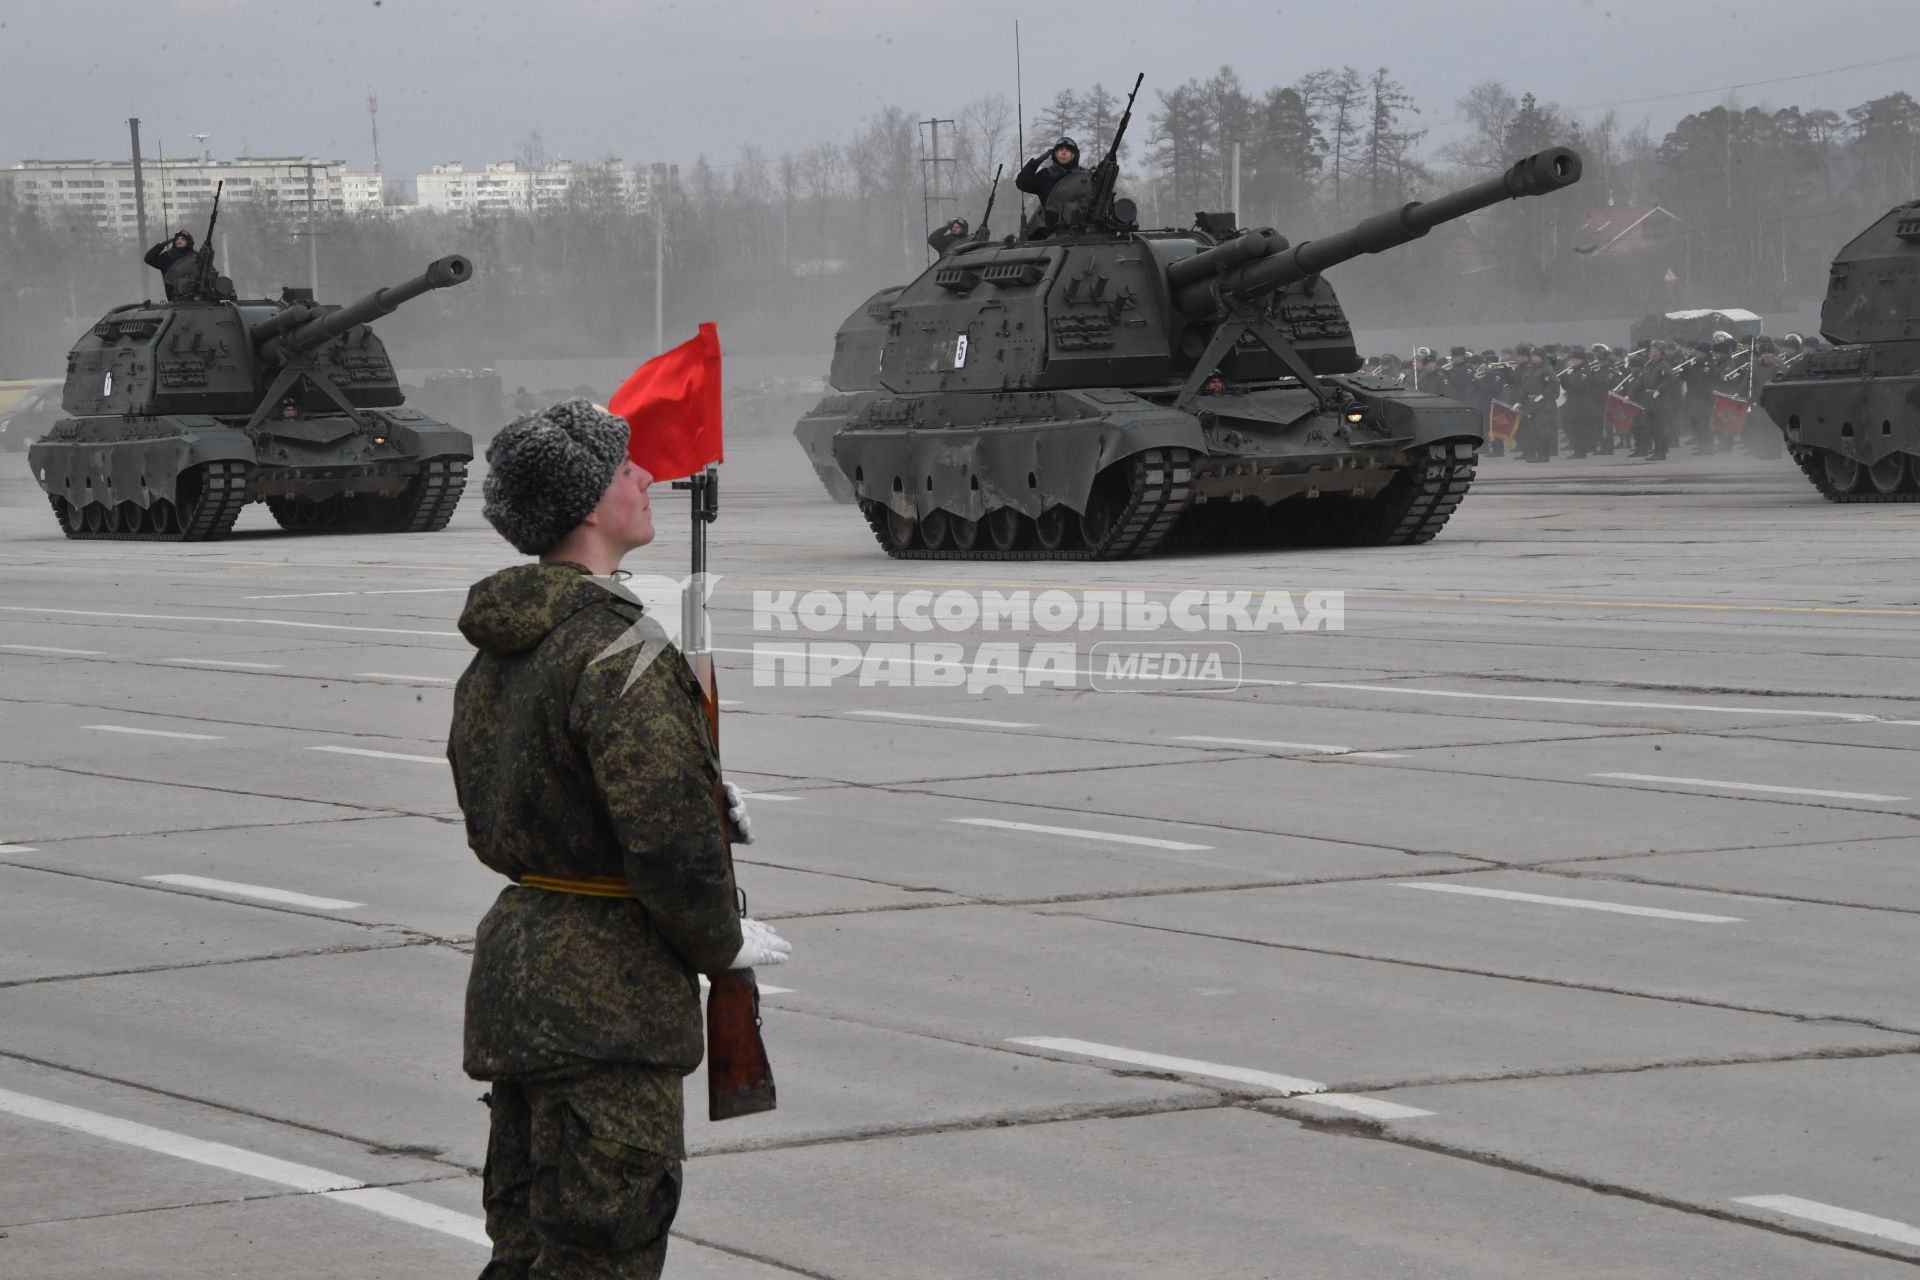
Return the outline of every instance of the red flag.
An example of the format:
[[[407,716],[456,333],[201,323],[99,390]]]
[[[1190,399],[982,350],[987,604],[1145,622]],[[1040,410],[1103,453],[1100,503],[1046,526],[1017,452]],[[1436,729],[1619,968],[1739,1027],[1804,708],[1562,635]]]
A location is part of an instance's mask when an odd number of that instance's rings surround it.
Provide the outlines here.
[[[1489,407],[1489,434],[1492,438],[1505,442],[1513,442],[1521,421],[1521,413],[1518,407],[1495,401]]]
[[[684,478],[723,458],[722,435],[721,350],[715,323],[702,323],[695,338],[641,365],[612,397],[609,409],[630,423],[629,456],[659,483]]]
[[[1749,408],[1748,402],[1739,397],[1716,391],[1713,397],[1710,425],[1712,432],[1723,435],[1738,435],[1744,430]]]
[[[1610,393],[1605,406],[1603,420],[1605,429],[1618,437],[1628,435],[1642,409],[1640,405],[1616,393]]]

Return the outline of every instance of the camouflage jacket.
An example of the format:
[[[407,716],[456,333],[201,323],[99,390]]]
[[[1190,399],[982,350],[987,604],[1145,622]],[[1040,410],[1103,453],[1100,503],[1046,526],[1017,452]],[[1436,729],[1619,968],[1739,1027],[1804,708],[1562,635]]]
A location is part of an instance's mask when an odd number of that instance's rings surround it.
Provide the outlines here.
[[[713,794],[718,765],[691,670],[670,644],[626,688],[639,648],[606,654],[631,628],[666,645],[666,636],[631,597],[617,594],[576,566],[528,564],[498,572],[473,586],[458,626],[479,651],[457,684],[448,753],[471,847],[485,865],[506,876],[624,877],[635,898],[604,898],[520,887],[505,888],[478,928],[466,1004],[464,1067],[480,1080],[567,1075],[598,1063],[628,1063],[683,1075],[697,1068],[704,1050],[697,973],[724,970],[742,946],[735,891]]]

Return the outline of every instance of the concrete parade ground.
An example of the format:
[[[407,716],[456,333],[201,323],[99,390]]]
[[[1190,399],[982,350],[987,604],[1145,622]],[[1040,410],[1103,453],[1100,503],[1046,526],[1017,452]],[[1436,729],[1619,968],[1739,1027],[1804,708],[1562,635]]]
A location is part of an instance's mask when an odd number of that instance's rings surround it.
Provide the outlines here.
[[[710,1124],[700,1077],[688,1081],[690,1158],[668,1275],[683,1280],[998,1278],[1853,1278],[1914,1276],[1920,1255],[1920,506],[1828,505],[1785,458],[1490,460],[1449,528],[1422,548],[1173,553],[1135,562],[894,563],[782,436],[734,445],[712,543],[726,769],[749,792],[756,843],[736,850],[751,908],[793,941],[793,963],[760,973],[779,1110]],[[483,1265],[484,1088],[460,1073],[460,1017],[473,928],[503,884],[468,853],[444,752],[454,682],[472,652],[454,626],[468,584],[515,557],[481,518],[477,475],[449,531],[434,535],[287,536],[255,505],[225,542],[179,545],[66,541],[17,454],[0,466],[0,1277],[471,1278]],[[754,630],[754,592],[965,590],[1344,592],[1344,630],[878,636],[959,643],[1097,642],[1232,641],[1243,659],[1237,688],[1135,680],[1109,690],[755,684],[770,650],[876,636]],[[678,578],[686,570],[685,496],[657,489],[658,541],[627,566]]]

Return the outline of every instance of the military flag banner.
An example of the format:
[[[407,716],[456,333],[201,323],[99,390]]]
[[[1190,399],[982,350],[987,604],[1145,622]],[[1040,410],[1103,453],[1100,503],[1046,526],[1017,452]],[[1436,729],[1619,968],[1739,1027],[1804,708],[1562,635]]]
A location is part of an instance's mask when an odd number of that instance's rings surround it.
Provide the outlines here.
[[[1510,443],[1514,440],[1521,422],[1521,411],[1517,406],[1495,401],[1490,404],[1489,411],[1488,431],[1491,438]]]
[[[715,323],[702,323],[695,338],[640,365],[613,396],[608,409],[630,424],[629,456],[658,482],[683,479],[723,459],[721,350]]]
[[[1642,406],[1616,393],[1610,393],[1607,398],[1603,420],[1605,430],[1616,436],[1626,436],[1630,433],[1637,418],[1643,411]]]
[[[1738,435],[1743,432],[1750,409],[1749,403],[1745,399],[1716,390],[1713,397],[1710,423],[1712,431],[1719,435]]]

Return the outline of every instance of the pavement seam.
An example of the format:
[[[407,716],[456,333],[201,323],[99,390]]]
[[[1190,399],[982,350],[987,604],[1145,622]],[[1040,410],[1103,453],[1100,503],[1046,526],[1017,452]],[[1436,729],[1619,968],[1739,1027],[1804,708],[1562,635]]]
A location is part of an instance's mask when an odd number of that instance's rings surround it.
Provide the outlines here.
[[[734,1246],[723,1244],[710,1238],[698,1236],[676,1229],[670,1233],[673,1237],[701,1247],[753,1262],[757,1264],[814,1280],[841,1280],[830,1273],[814,1270],[778,1260],[770,1256]]]
[[[0,992],[30,987],[109,978],[179,972],[281,960],[356,954],[428,946],[433,944],[434,939],[402,937],[381,943],[344,944],[224,958],[76,973],[69,973],[0,981]],[[8,1052],[0,1048],[0,1057]]]
[[[1811,1061],[1840,1061],[1920,1056],[1920,1042],[1908,1045],[1825,1047],[1771,1054],[1732,1055],[1716,1058],[1702,1058],[1610,1065],[1578,1066],[1389,1081],[1354,1081],[1329,1084],[1329,1091],[1375,1093],[1409,1089],[1504,1083],[1549,1079],[1563,1079],[1744,1066],[1765,1066]],[[1920,1033],[1897,1033],[1920,1037]]]
[[[330,1195],[334,1193],[309,1191],[290,1187],[256,1194],[137,1207],[98,1213],[0,1223],[0,1232],[23,1228],[99,1221],[145,1214],[168,1212]],[[364,1182],[353,1190],[372,1189],[389,1190],[447,1182],[471,1176],[463,1171],[450,1171],[438,1177],[411,1178],[392,1182]]]
[[[44,1069],[93,1080],[142,1093],[187,1103],[210,1110],[243,1117],[351,1144],[372,1155],[412,1159],[444,1168],[461,1175],[478,1176],[481,1170],[456,1162],[419,1145],[382,1143],[353,1134],[228,1103],[6,1049],[0,1047],[0,1058],[21,1062]],[[411,1181],[431,1181],[435,1179],[414,1179]]]
[[[9,843],[36,845],[49,848],[64,843],[83,843],[114,840],[144,839],[177,835],[192,835],[252,829],[277,830],[301,826],[378,820],[395,817],[423,817],[442,823],[453,821],[430,814],[415,814],[396,811],[390,813],[370,811],[287,820],[283,822],[261,821],[222,824],[206,827],[169,828],[146,831],[91,835],[34,836],[30,834],[7,833]],[[35,864],[12,862],[9,856],[0,856],[0,863],[30,867]]]
[[[1523,868],[1578,882],[1640,885],[1689,890],[1740,898],[1831,907],[1852,910],[1864,910],[1900,915],[1920,915],[1920,908],[1816,898],[1798,895],[1726,888],[1716,886],[1630,875],[1618,872],[1583,873],[1564,864]]]
[[[73,766],[13,760],[0,760],[0,765],[58,773],[83,778],[122,781],[136,784],[257,799],[307,804],[328,808],[343,809],[360,816],[371,817],[394,816],[431,817],[433,812],[354,804],[335,800],[317,800],[309,797],[215,786],[208,784],[139,777],[84,769]]]
[[[443,936],[392,921],[355,919],[326,911],[237,896],[226,896],[202,890],[143,880],[135,881],[59,867],[0,859],[0,868],[42,873],[92,883],[150,892],[171,894],[225,906],[248,908],[311,920],[320,920],[357,929],[384,932],[406,940],[408,945],[457,945],[471,942],[471,935]],[[15,984],[0,980],[0,988]],[[206,964],[231,963],[227,961],[211,961]],[[58,979],[33,979],[24,981],[45,981]],[[158,966],[164,968],[195,966]]]
[[[1332,1135],[1367,1139],[1474,1163],[1603,1195],[1610,1195],[1665,1209],[1908,1264],[1920,1265],[1915,1256],[1741,1214],[1709,1204],[1701,1204],[1634,1188],[1626,1184],[1564,1172],[1533,1163],[1435,1140],[1416,1137],[1364,1119],[1326,1119],[1287,1106],[1295,1100],[1274,1098],[1253,1109]]]
[[[1125,927],[1262,947],[1268,949],[1319,955],[1573,990],[1582,990],[1623,997],[1781,1018],[1802,1023],[1837,1023],[1903,1036],[1920,1036],[1920,1027],[1905,1027],[1851,1015],[1803,1013],[1721,1001],[1680,994],[1641,991],[1573,981],[1317,947],[1110,918],[1089,913],[1067,913],[1081,919]]]

